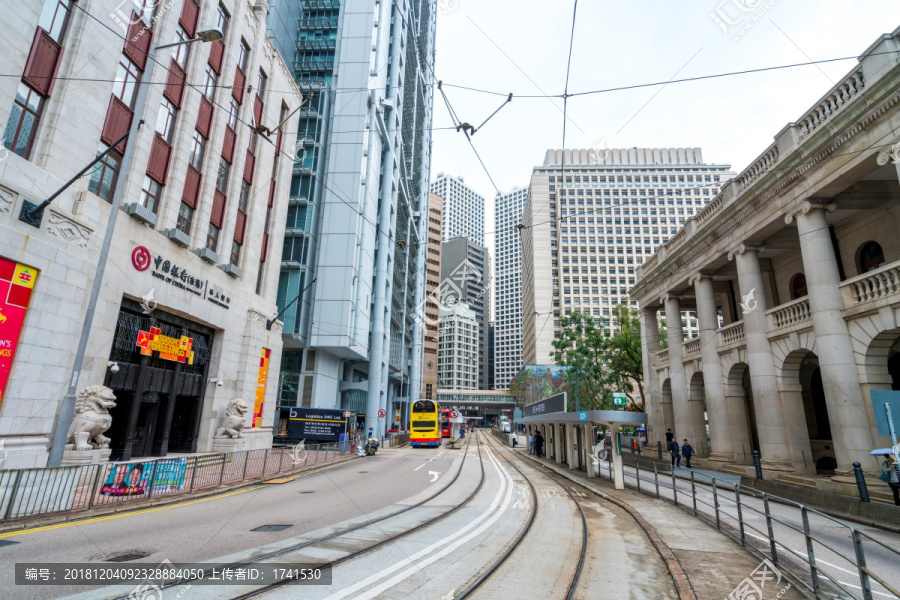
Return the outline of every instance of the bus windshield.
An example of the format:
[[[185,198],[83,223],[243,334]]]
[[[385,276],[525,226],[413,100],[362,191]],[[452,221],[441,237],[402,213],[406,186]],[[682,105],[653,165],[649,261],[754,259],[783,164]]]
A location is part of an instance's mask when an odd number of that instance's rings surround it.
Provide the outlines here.
[[[425,400],[427,401],[418,401],[414,403],[412,410],[413,413],[432,413],[436,411],[436,406],[434,402]]]

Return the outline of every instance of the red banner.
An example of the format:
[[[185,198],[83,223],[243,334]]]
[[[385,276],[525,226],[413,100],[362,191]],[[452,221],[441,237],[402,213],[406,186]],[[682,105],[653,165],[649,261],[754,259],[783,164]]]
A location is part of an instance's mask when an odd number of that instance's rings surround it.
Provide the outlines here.
[[[263,348],[261,354],[258,375],[258,383],[255,401],[253,418],[251,427],[256,428],[261,427],[262,411],[264,400],[270,356],[270,350]]]
[[[3,400],[27,309],[37,276],[38,271],[32,267],[0,257],[0,406]]]

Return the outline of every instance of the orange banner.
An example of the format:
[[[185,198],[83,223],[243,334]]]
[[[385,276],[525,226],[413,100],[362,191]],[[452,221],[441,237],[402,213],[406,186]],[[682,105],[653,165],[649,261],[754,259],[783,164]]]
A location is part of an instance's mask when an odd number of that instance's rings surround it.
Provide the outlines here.
[[[270,350],[263,348],[261,354],[258,375],[258,382],[255,400],[254,411],[252,422],[252,428],[257,428],[261,426],[262,414],[269,364],[270,354]]]

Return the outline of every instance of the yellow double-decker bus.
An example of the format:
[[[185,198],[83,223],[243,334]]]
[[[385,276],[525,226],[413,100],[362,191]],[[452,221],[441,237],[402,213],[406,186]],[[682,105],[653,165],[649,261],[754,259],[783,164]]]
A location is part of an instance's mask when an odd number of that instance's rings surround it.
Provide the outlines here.
[[[439,447],[441,444],[441,432],[439,420],[439,410],[436,402],[429,400],[421,400],[413,403],[411,414],[411,422],[410,445],[414,447]]]

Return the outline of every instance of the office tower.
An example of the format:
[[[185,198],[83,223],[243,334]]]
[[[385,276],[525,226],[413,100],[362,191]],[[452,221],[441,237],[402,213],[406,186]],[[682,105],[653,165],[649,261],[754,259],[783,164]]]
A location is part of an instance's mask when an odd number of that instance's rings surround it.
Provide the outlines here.
[[[484,246],[485,198],[466,185],[462,177],[453,177],[440,172],[431,185],[431,191],[441,196],[443,200],[443,240],[447,241],[455,238],[464,237],[469,238],[475,245]]]
[[[440,345],[438,366],[441,390],[471,390],[478,389],[478,364],[479,346],[478,342],[479,324],[477,316],[463,300],[451,306],[442,306],[440,310]]]
[[[643,263],[659,245],[666,242],[690,216],[699,212],[717,193],[722,183],[733,176],[729,165],[704,164],[700,148],[659,149],[634,148],[607,150],[548,150],[543,165],[534,168],[523,215],[523,359],[526,364],[552,364],[552,340],[559,335],[561,317],[577,311],[590,315],[610,334],[615,324],[610,322],[611,311],[619,302],[630,301],[628,291],[635,283],[635,267]],[[698,331],[693,313],[683,314],[688,338],[697,337]]]
[[[494,268],[494,320],[495,332],[494,355],[494,389],[508,389],[510,381],[517,375],[523,363],[522,358],[522,235],[519,227],[528,192],[527,188],[516,188],[505,194],[497,195],[495,202],[495,236],[496,242]]]
[[[442,199],[438,195],[431,193],[429,199],[428,224],[428,243],[426,261],[426,287],[425,304],[421,308],[425,322],[423,386],[419,397],[427,399],[436,399],[438,384],[438,358],[440,329],[439,324],[440,312],[441,256]]]

